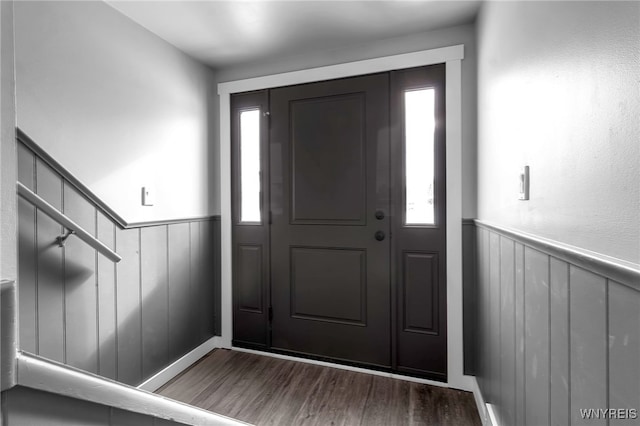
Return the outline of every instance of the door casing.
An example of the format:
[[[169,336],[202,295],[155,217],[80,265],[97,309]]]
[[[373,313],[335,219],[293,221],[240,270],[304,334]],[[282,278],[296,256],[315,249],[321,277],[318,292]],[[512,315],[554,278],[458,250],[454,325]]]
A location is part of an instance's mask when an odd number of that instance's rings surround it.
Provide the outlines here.
[[[473,378],[463,374],[462,285],[462,102],[461,62],[464,57],[464,45],[446,47],[303,70],[217,84],[220,98],[220,153],[219,157],[221,212],[221,317],[222,328],[218,346],[231,349],[232,329],[232,260],[231,175],[231,134],[230,123],[231,117],[230,94],[367,74],[442,63],[446,64],[446,126],[447,138],[446,155],[447,197],[447,320],[448,386],[473,391]],[[432,384],[443,386],[438,381]]]

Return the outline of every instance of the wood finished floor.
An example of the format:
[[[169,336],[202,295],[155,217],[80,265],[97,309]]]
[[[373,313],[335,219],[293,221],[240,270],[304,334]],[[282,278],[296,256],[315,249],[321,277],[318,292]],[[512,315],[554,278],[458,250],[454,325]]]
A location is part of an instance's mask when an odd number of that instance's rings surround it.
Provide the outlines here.
[[[423,425],[481,425],[474,398],[471,393],[415,383],[384,377],[235,351],[218,349],[212,352],[157,391],[161,395],[256,425]]]

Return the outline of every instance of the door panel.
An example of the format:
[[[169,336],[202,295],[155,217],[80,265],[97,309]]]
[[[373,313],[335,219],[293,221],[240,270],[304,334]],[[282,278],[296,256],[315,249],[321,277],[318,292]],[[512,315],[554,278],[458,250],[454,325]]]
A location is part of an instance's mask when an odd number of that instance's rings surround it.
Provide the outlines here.
[[[395,368],[399,371],[445,381],[447,376],[446,297],[446,230],[445,113],[445,64],[391,72],[392,114],[392,147],[391,151],[393,207],[393,235],[392,246],[394,271],[392,275],[398,286],[393,303],[395,308],[394,345]],[[434,89],[433,106],[428,110],[432,117],[424,116],[425,121],[433,120],[434,126],[428,130],[424,143],[433,148],[431,164],[424,163],[425,168],[433,168],[433,188],[432,192],[433,224],[408,225],[407,180],[412,177],[407,171],[407,145],[405,99],[405,92],[414,92],[421,89]]]
[[[301,247],[292,247],[290,256],[291,262],[291,274],[290,278],[291,288],[290,296],[292,317],[298,318],[349,324],[356,324],[366,326],[366,250]]]
[[[365,101],[363,92],[342,95],[321,97],[291,101],[290,105],[291,199],[291,224],[324,224],[363,225],[366,221],[366,168]]]
[[[389,190],[388,74],[382,74],[275,89],[270,93],[271,117],[271,207],[273,215],[271,244],[272,262],[272,348],[382,366],[390,366],[389,239],[378,241],[373,237],[378,230],[389,234],[389,219],[375,219],[376,210],[389,211]]]
[[[238,248],[237,253],[238,257],[237,261],[239,266],[238,271],[238,310],[241,311],[261,314],[264,312],[263,303],[263,290],[264,284],[262,278],[262,245],[238,244]]]
[[[406,332],[428,333],[437,334],[439,330],[438,325],[438,253],[404,252],[402,289],[403,319],[402,329]]]
[[[269,169],[268,148],[268,128],[267,124],[268,98],[268,91],[260,91],[233,95],[231,99],[232,115],[231,135],[232,139],[232,221],[233,269],[233,344],[260,349],[269,347],[269,243],[268,198],[269,190],[267,178]],[[241,118],[245,112],[257,112],[258,129],[248,129],[249,137],[256,138],[256,130],[259,140],[249,145],[251,152],[243,151],[242,138],[246,136]],[[259,190],[259,200],[242,197],[243,185],[248,186],[248,192],[254,197]],[[243,175],[242,165],[257,170],[249,170],[253,175]],[[259,175],[259,188],[254,188],[255,182],[255,174]],[[248,155],[252,161],[243,161],[243,155]],[[256,200],[260,211],[255,211]],[[243,209],[250,210],[249,214],[243,213]],[[255,152],[255,145],[259,146],[259,152]]]
[[[234,298],[233,344],[349,362],[443,381],[447,381],[446,268],[445,65],[431,66],[233,95],[232,141]],[[253,222],[241,222],[242,187],[241,116],[246,111],[255,119],[257,109],[262,115],[260,127],[260,220],[255,220],[257,192],[253,186]]]

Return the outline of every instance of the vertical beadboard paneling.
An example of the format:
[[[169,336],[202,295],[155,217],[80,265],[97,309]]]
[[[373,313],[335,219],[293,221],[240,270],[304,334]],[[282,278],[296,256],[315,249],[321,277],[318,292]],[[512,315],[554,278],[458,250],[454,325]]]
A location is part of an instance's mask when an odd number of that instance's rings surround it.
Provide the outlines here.
[[[18,279],[19,293],[19,334],[21,349],[28,352],[37,353],[37,275],[36,224],[36,208],[20,197],[18,203],[18,215],[19,219],[18,228],[19,235],[18,242],[18,267],[19,275]]]
[[[472,223],[464,222],[462,227],[463,249],[463,343],[464,374],[469,375],[477,375],[477,357],[475,352],[475,348],[477,344],[478,329],[477,314],[478,299],[477,290],[478,281],[476,277],[476,230]]]
[[[190,301],[190,227],[188,223],[168,225],[168,240],[169,300],[169,331],[169,341],[170,359],[174,360],[189,350],[189,335],[183,331],[189,330],[189,321],[191,309]]]
[[[65,347],[67,364],[97,374],[98,369],[97,307],[96,302],[97,293],[96,283],[96,251],[78,238],[72,236],[67,239],[64,250],[65,258],[64,268],[65,280],[65,330],[66,342]],[[64,199],[64,213],[80,226],[91,233],[95,233],[95,208],[84,199],[76,190],[65,184],[63,193]]]
[[[609,371],[610,375],[609,396],[610,407],[624,409],[635,409],[640,411],[640,293],[628,287],[614,281],[609,281],[608,303],[609,321]],[[632,423],[629,419],[610,419],[610,425],[628,425]]]
[[[143,362],[142,377],[149,377],[167,365],[169,358],[168,335],[168,287],[167,264],[167,231],[166,226],[157,226],[141,228],[141,274],[142,298],[141,302],[142,310],[142,356]]]
[[[570,384],[569,359],[569,309],[568,288],[569,265],[565,262],[551,257],[550,262],[550,321],[552,325],[550,332],[550,395],[551,425],[564,425],[569,424],[569,388]]]
[[[501,305],[500,288],[500,236],[492,232],[489,236],[489,336],[489,375],[490,401],[500,401],[500,361],[501,339],[500,309]]]
[[[50,166],[26,144],[18,144],[19,180],[123,257],[119,264],[115,264],[75,237],[68,238],[65,249],[58,247],[55,238],[63,234],[63,228],[20,197],[19,204],[19,243],[20,327],[21,349],[110,378],[137,385],[208,339],[219,329],[220,277],[219,251],[220,223],[216,220],[197,220],[168,224],[146,224],[125,230],[101,207],[102,203],[79,190],[60,166]]]
[[[117,350],[118,366],[117,379],[127,384],[138,385],[142,380],[142,336],[140,302],[140,255],[139,251],[140,229],[121,230],[116,230],[116,251],[123,257],[117,266],[117,303],[118,335]]]
[[[550,412],[549,403],[549,274],[549,257],[538,251],[525,246],[524,296],[525,300],[525,381],[525,424],[530,425],[548,425]]]
[[[64,351],[64,314],[65,308],[63,250],[56,242],[56,238],[62,234],[63,230],[60,225],[44,213],[38,211],[36,216],[37,228],[37,251],[38,255],[37,264],[38,275],[37,288],[38,328],[38,354],[45,357],[61,362],[65,362]],[[56,173],[38,159],[36,166],[36,183],[37,193],[56,208],[62,211],[62,180]]]
[[[478,310],[478,332],[479,330],[477,353],[478,381],[485,395],[485,400],[489,397],[488,392],[488,382],[487,378],[489,373],[488,365],[490,358],[488,343],[489,327],[488,314],[490,301],[489,296],[489,251],[488,246],[489,244],[488,231],[484,229],[478,229],[477,238],[477,251],[478,259],[477,263],[478,279],[478,301],[479,305]]]
[[[18,181],[34,192],[35,190],[35,164],[36,158],[32,151],[20,144],[18,144],[17,154],[18,168]]]
[[[511,425],[516,423],[515,414],[515,356],[516,352],[515,339],[515,246],[513,241],[500,236],[500,262],[500,328],[500,379],[499,383],[500,391],[500,399],[503,403],[500,410],[501,424]]]
[[[200,311],[200,322],[201,334],[200,339],[204,341],[214,336],[215,332],[215,320],[214,311],[215,301],[214,292],[215,288],[214,271],[214,254],[212,241],[213,235],[213,223],[210,221],[201,221],[200,238],[202,252],[201,265],[203,271],[201,283],[202,288],[201,295],[199,313]]]
[[[18,231],[19,235],[18,242],[18,266],[19,276],[18,283],[20,296],[19,301],[19,321],[20,325],[19,336],[22,349],[35,354],[37,350],[37,290],[36,286],[37,280],[36,223],[35,219],[36,215],[35,206],[18,196]],[[35,190],[35,157],[32,152],[19,143],[17,154],[18,160],[18,180],[34,192]]]
[[[572,424],[593,424],[593,420],[581,418],[579,409],[600,408],[607,408],[607,327],[606,280],[602,277],[572,265],[570,269],[570,369],[571,379],[570,412]]]
[[[599,411],[600,419],[582,419],[580,409],[637,409],[640,405],[640,293],[635,282],[626,284],[604,276],[608,271],[615,276],[633,276],[603,265],[598,273],[586,269],[592,267],[580,257],[534,241],[529,245],[527,236],[518,236],[509,231],[481,225],[477,230],[477,269],[478,337],[476,349],[479,363],[478,382],[486,400],[494,405],[500,424],[532,425],[599,424],[620,425],[637,423],[637,418],[613,418],[632,414],[625,412],[608,412],[611,418],[603,419],[604,411]],[[491,287],[496,278],[492,271],[499,264],[500,302],[500,328],[492,325],[495,291]],[[499,374],[487,359],[487,348],[500,341],[500,369]],[[495,246],[496,237],[500,242],[498,252]],[[493,383],[498,383],[498,392],[493,389]]]
[[[192,222],[190,226],[190,298],[189,303],[190,307],[189,314],[189,330],[191,330],[189,344],[190,349],[196,346],[199,340],[201,335],[199,322],[200,318],[197,307],[200,307],[200,302],[202,286],[202,270],[201,266],[202,258],[202,253],[200,239],[200,230],[201,222]]]
[[[105,377],[115,379],[117,375],[117,345],[116,290],[116,265],[104,256],[98,255],[97,260],[98,292],[97,296],[99,365],[99,374]],[[103,213],[97,212],[97,238],[110,248],[115,250],[115,225]]]
[[[515,396],[516,420],[515,424],[519,425],[523,425],[525,421],[526,402],[525,399],[525,312],[524,279],[524,246],[516,241],[514,250],[515,256],[515,335],[516,342],[515,365]]]
[[[214,268],[213,272],[214,276],[214,310],[213,314],[215,318],[214,323],[214,327],[215,335],[221,335],[221,256],[221,221],[218,219],[213,221],[214,230],[213,237],[213,262]]]

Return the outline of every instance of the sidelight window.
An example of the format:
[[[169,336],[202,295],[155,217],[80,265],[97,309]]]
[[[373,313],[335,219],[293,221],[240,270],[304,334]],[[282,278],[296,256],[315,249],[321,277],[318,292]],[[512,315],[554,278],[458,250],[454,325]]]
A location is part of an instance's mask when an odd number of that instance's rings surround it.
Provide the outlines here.
[[[260,154],[260,109],[244,110],[240,114],[240,222],[261,222],[260,199],[261,183]]]
[[[435,127],[435,91],[432,87],[404,91],[405,129],[405,224],[410,225],[435,225],[434,212],[434,197],[435,139],[434,135]]]

